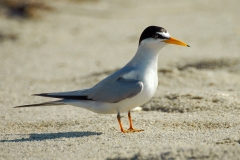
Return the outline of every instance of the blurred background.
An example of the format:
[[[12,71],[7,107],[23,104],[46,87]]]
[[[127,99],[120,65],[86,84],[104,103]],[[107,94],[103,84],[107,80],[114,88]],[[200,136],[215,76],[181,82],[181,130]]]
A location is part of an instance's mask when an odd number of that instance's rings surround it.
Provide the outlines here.
[[[169,31],[170,35],[187,43],[192,47],[187,48],[171,45],[161,50],[159,58],[159,65],[160,75],[190,69],[194,74],[172,82],[168,77],[159,81],[161,88],[178,87],[217,87],[222,86],[228,89],[235,89],[239,87],[238,80],[240,56],[240,23],[239,18],[240,12],[239,8],[240,2],[236,0],[231,0],[226,3],[221,3],[217,0],[211,1],[204,0],[198,1],[184,0],[180,2],[176,0],[168,1],[153,0],[149,1],[129,0],[114,1],[106,0],[55,0],[51,1],[37,0],[1,0],[0,7],[0,87],[2,94],[0,101],[4,104],[17,103],[30,100],[18,99],[19,94],[26,96],[32,93],[69,90],[79,88],[89,87],[126,63],[132,58],[136,51],[140,34],[147,26],[156,25],[163,27]],[[214,73],[209,72],[220,68],[228,73]],[[223,86],[229,79],[233,80],[229,86]],[[11,94],[11,98],[6,98],[7,94]],[[206,72],[202,73],[204,68]]]
[[[99,157],[109,158],[116,154],[131,155],[135,158],[144,151],[148,154],[152,151],[149,146],[155,147],[157,155],[186,159],[196,157],[213,159],[227,153],[226,159],[238,159],[239,155],[240,91],[240,23],[239,19],[240,11],[240,0],[221,1],[217,0],[173,0],[169,1],[159,0],[28,0],[0,0],[0,133],[0,157],[16,159],[20,157],[27,158],[32,157],[42,159],[52,157],[79,159],[100,159]],[[33,108],[13,109],[14,106],[19,105],[42,102],[50,99],[38,97],[31,97],[32,94],[39,93],[76,90],[90,87],[127,63],[134,55],[137,49],[140,35],[144,29],[151,25],[163,26],[171,36],[187,43],[192,47],[169,45],[160,50],[158,67],[159,83],[157,91],[153,99],[143,106],[143,110],[148,112],[141,112],[134,114],[134,124],[141,129],[146,129],[143,134],[134,134],[127,136],[120,134],[115,115],[101,115],[79,108],[67,106],[39,107]],[[123,120],[123,125],[128,125],[126,116]]]
[[[206,90],[234,91],[239,92],[240,54],[240,39],[239,2],[233,0],[226,3],[220,3],[216,1],[195,1],[185,0],[180,2],[176,0],[170,1],[146,1],[124,0],[120,1],[96,0],[89,1],[79,0],[56,0],[52,1],[36,0],[2,0],[0,4],[0,75],[1,103],[7,106],[12,106],[21,103],[39,102],[41,98],[29,98],[30,94],[45,92],[73,90],[90,87],[125,64],[132,58],[136,51],[140,34],[147,26],[156,25],[166,28],[172,36],[189,44],[191,48],[170,45],[160,50],[159,63],[159,88],[156,95],[177,90]]]

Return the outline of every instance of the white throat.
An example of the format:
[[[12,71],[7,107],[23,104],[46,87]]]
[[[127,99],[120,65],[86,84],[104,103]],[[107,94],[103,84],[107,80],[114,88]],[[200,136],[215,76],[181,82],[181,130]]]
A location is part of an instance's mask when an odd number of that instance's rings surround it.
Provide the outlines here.
[[[159,42],[158,43],[158,44],[149,43],[148,41],[146,42],[142,41],[144,42],[141,42],[134,57],[132,59],[127,65],[130,65],[134,67],[140,67],[140,66],[144,68],[153,67],[155,69],[157,69],[158,65],[158,58],[159,52],[166,44]]]

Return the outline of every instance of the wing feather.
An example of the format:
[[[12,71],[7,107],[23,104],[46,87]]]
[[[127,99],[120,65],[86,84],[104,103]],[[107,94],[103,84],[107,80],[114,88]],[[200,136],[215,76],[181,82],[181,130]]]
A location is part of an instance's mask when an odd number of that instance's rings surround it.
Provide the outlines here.
[[[120,70],[106,79],[105,79],[99,83],[89,90],[88,97],[90,99],[97,101],[99,101],[111,103],[115,103],[125,99],[130,98],[138,94],[142,91],[143,87],[143,83],[141,81],[134,79],[128,79],[122,78],[123,76],[132,71],[132,69],[125,69],[125,71],[122,71]]]
[[[93,87],[89,89],[79,90],[75,91],[63,92],[48,93],[34,94],[34,96],[39,96],[66,99],[79,100],[100,101],[100,102],[115,103],[125,99],[130,98],[138,94],[142,91],[143,87],[143,83],[140,81],[130,77],[124,78],[123,77],[135,69],[132,68],[124,68],[114,73],[97,84]]]

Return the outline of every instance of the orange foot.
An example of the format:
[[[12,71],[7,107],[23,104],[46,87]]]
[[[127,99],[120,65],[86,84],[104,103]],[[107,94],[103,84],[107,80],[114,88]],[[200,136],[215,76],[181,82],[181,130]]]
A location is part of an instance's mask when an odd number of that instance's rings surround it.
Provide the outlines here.
[[[127,130],[120,130],[124,133],[131,133],[145,131],[141,129],[138,129],[130,128]]]
[[[138,132],[145,131],[143,129],[139,129],[129,128],[128,131],[133,132]]]
[[[131,116],[130,111],[128,113],[128,117],[130,124],[130,128],[128,130],[124,130],[122,125],[121,120],[120,113],[117,114],[117,117],[121,131],[121,132],[126,133],[131,133],[145,131],[141,129],[139,130],[140,129],[135,129],[133,128]]]

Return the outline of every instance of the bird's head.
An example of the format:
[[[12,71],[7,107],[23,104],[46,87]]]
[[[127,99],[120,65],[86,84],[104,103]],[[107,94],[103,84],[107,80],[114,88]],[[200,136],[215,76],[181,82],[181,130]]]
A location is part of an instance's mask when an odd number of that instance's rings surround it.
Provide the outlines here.
[[[181,41],[171,37],[167,31],[167,30],[161,27],[155,26],[150,26],[146,28],[142,33],[139,40],[139,46],[143,46],[149,48],[154,48],[159,49],[166,45],[167,44],[172,44],[184,46],[191,47],[185,43]]]

